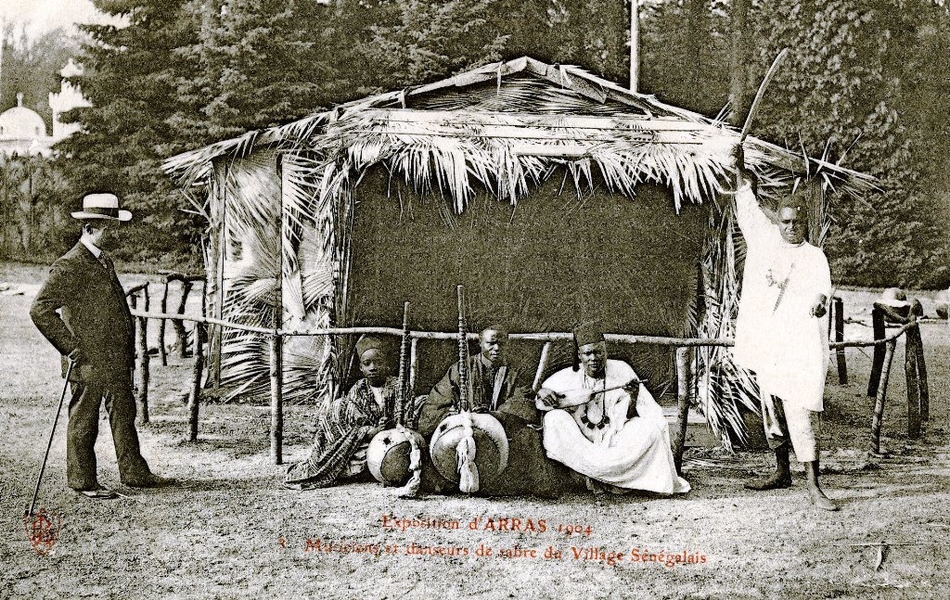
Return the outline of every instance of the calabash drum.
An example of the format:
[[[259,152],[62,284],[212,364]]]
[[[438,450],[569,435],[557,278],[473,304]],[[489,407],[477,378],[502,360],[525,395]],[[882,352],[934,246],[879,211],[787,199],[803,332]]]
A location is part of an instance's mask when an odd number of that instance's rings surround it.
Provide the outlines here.
[[[367,450],[367,466],[375,479],[387,486],[402,486],[409,480],[412,474],[411,463],[411,454],[413,446],[418,449],[423,448],[425,443],[423,438],[418,432],[401,427],[385,430],[375,435],[371,441]]]
[[[475,444],[475,465],[477,469],[480,486],[489,483],[500,475],[507,466],[509,448],[505,431],[500,422],[490,414],[480,413],[463,413],[450,416],[443,420],[433,433],[430,444],[430,454],[436,470],[445,478],[456,483],[460,482],[459,463],[457,447],[466,435],[466,422],[470,417],[472,434]]]

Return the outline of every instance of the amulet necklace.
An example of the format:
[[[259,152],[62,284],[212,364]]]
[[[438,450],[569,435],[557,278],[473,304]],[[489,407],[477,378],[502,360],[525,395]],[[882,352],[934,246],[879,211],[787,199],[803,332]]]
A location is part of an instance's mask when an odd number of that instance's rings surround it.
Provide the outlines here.
[[[592,422],[588,417],[589,412],[585,409],[585,413],[581,417],[581,421],[588,429],[602,429],[608,425],[610,421],[609,417],[606,413],[606,405],[605,390],[600,392],[594,392],[595,394],[599,394],[601,398],[601,417],[597,423]],[[603,381],[602,387],[606,389],[606,376]]]

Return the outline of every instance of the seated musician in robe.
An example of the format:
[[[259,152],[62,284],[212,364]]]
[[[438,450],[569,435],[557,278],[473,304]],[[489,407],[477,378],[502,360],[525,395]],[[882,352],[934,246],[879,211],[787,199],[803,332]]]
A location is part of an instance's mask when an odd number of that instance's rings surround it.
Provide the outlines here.
[[[356,382],[345,396],[335,399],[321,406],[317,416],[317,428],[311,454],[308,460],[289,466],[283,485],[291,489],[307,489],[331,486],[339,480],[356,478],[368,480],[366,453],[370,441],[380,431],[394,427],[399,384],[398,379],[389,375],[390,363],[383,340],[374,336],[364,336],[356,343],[356,353],[363,378]]]
[[[482,330],[479,335],[480,353],[469,358],[468,375],[472,412],[488,412],[502,424],[509,442],[508,465],[498,478],[481,486],[480,493],[487,495],[514,495],[535,493],[547,496],[555,494],[551,487],[557,478],[550,474],[551,465],[545,458],[539,430],[528,425],[540,426],[540,416],[532,400],[525,398],[525,389],[519,385],[517,367],[508,363],[507,355],[508,333],[504,327],[492,325]],[[418,431],[428,440],[441,422],[448,416],[456,412],[460,397],[460,382],[459,366],[457,361],[447,371],[441,380],[435,384],[421,408]],[[443,489],[451,485],[433,470],[426,468],[423,473],[423,480],[429,479],[427,487]],[[432,477],[439,480],[433,487]]]
[[[616,493],[634,489],[666,494],[689,492],[690,485],[676,473],[667,422],[660,407],[629,364],[623,361],[608,359],[605,339],[602,332],[591,325],[576,328],[574,335],[579,365],[562,369],[544,381],[536,397],[537,408],[546,412],[543,421],[543,444],[548,457],[565,465],[585,478],[588,489],[597,492],[610,491]],[[633,417],[627,415],[635,393]]]

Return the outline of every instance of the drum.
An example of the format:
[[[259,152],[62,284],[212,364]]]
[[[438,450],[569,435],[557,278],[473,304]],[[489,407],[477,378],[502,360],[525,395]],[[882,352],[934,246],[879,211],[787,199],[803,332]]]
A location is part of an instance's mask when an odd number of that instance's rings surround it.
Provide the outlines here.
[[[475,448],[474,461],[478,476],[479,486],[485,485],[494,480],[503,472],[507,465],[509,448],[506,434],[500,422],[490,414],[480,413],[462,413],[449,416],[441,422],[432,435],[430,446],[430,455],[437,471],[445,478],[456,483],[460,482],[460,461],[457,448],[466,436],[467,420],[471,419],[471,430]]]

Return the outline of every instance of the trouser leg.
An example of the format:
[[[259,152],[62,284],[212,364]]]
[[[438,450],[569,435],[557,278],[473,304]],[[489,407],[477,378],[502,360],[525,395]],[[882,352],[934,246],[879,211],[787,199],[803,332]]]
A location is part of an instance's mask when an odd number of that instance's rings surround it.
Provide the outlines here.
[[[766,390],[762,390],[760,401],[765,437],[770,448],[774,451],[783,447],[787,450],[789,446],[791,437],[788,425],[783,401]]]
[[[74,383],[71,387],[72,394],[69,404],[69,413],[67,429],[67,486],[77,490],[94,489],[97,485],[97,465],[95,453],[95,446],[98,430],[99,409],[102,397],[102,391],[100,387],[83,383]]]
[[[744,486],[749,489],[760,490],[786,488],[791,485],[789,444],[790,433],[784,409],[784,402],[763,389],[760,398],[764,432],[770,448],[775,453],[776,469],[772,474],[753,480]]]
[[[818,508],[831,511],[837,510],[837,506],[824,494],[819,484],[819,449],[817,439],[817,433],[820,427],[820,413],[792,407],[786,407],[786,414],[791,440],[798,460],[804,464],[807,488],[812,501]]]
[[[817,460],[819,452],[817,436],[820,426],[820,413],[795,407],[785,407],[784,411],[790,439],[798,461],[805,463]]]
[[[118,464],[120,479],[124,482],[140,480],[150,474],[148,464],[141,455],[139,441],[135,425],[136,408],[131,386],[123,382],[109,384],[105,399],[105,403],[109,418]]]

